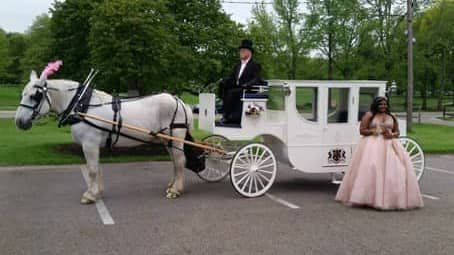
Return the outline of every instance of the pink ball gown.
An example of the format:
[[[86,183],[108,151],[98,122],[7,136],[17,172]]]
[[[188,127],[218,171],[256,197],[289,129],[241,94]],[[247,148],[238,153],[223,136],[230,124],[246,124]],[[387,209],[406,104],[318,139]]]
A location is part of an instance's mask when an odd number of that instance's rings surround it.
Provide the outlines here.
[[[349,169],[346,173],[336,195],[335,200],[350,206],[367,206],[382,210],[403,210],[423,207],[423,203],[415,172],[409,158],[408,154],[400,143],[398,139],[386,139],[381,135],[375,136],[374,135],[362,137],[354,153]],[[370,124],[370,128],[382,127],[392,129],[394,123],[392,117],[387,115],[384,123],[380,125],[378,118],[374,118]]]

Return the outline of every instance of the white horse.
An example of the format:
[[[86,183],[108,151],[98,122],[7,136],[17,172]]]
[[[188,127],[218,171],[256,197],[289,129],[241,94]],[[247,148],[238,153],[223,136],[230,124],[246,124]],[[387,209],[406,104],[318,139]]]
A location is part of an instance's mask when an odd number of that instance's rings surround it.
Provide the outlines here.
[[[192,113],[189,107],[180,100],[169,94],[164,93],[134,100],[123,102],[116,120],[120,119],[125,123],[155,132],[161,132],[165,134],[170,134],[175,137],[185,139],[186,133],[190,131],[192,126]],[[47,114],[51,111],[61,115],[67,111],[80,86],[78,82],[67,80],[47,80],[46,76],[39,78],[33,70],[29,81],[23,90],[21,102],[17,109],[15,119],[17,127],[24,130],[30,129],[34,121]],[[82,195],[81,203],[86,204],[94,202],[103,195],[103,176],[99,164],[100,147],[106,145],[109,135],[107,131],[120,128],[93,119],[91,123],[97,126],[97,128],[83,121],[71,125],[71,132],[74,141],[82,146],[89,174],[89,182],[87,191]],[[182,194],[184,186],[184,176],[185,156],[183,150],[183,143],[174,141],[171,147],[166,147],[174,164],[174,176],[170,181],[166,193],[167,198],[176,198]],[[87,113],[107,119],[114,120],[114,111],[112,105],[113,97],[105,92],[93,90]],[[169,143],[153,136],[130,131],[124,128],[119,132],[148,142],[156,142]],[[122,136],[118,136],[114,133],[110,135],[118,146],[135,146],[142,142]],[[187,125],[174,126],[170,126],[172,122]]]

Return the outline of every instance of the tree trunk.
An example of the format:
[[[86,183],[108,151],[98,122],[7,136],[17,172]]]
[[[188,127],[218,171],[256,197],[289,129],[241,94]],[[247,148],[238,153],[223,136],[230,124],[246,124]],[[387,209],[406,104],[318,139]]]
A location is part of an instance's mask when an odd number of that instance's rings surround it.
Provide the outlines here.
[[[443,97],[445,85],[445,71],[446,67],[445,60],[445,53],[443,49],[442,54],[442,63],[441,78],[440,91],[439,89],[437,108],[438,111],[441,111],[443,106],[442,107],[443,101]]]
[[[423,85],[422,92],[421,90],[422,104],[421,109],[423,110],[427,110],[427,88],[426,90],[427,86],[427,81],[425,81]]]

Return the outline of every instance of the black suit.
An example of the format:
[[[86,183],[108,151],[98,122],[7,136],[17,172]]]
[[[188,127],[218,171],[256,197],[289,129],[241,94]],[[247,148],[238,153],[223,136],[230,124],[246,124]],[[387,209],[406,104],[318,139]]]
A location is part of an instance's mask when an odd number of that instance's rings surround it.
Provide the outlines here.
[[[246,65],[240,77],[238,78],[241,67],[241,62],[239,62],[234,66],[231,74],[226,78],[221,81],[219,95],[223,100],[223,118],[231,122],[240,123],[241,119],[241,112],[242,104],[241,97],[244,90],[248,90],[252,85],[256,85],[265,84],[261,76],[261,66],[251,58]],[[249,91],[250,93],[254,93],[253,91]]]

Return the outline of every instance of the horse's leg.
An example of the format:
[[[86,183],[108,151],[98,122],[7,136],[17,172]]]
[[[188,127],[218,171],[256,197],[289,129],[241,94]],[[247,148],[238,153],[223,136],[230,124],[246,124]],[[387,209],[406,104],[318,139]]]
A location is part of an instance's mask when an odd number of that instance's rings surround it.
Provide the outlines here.
[[[170,189],[174,184],[175,178],[176,177],[172,176],[167,186],[166,193],[167,195],[170,191]],[[167,147],[166,145],[166,149],[169,155],[171,161],[174,162],[173,152],[173,148],[171,147]]]
[[[166,194],[166,198],[176,198],[180,196],[183,192],[184,188],[184,174],[185,156],[183,150],[183,143],[179,142],[173,142],[172,145],[173,147],[169,148],[169,151],[173,160],[174,168],[174,172],[173,181],[171,182],[171,186],[167,189]]]
[[[101,198],[104,188],[103,177],[101,171],[99,167],[99,146],[95,146],[91,144],[83,144],[82,146],[87,165],[89,179],[88,177],[88,189],[83,195],[81,199],[81,204],[89,204],[95,202],[97,198]]]

